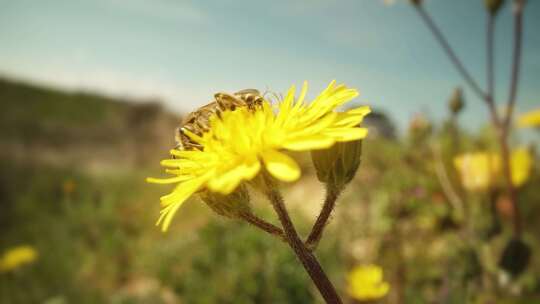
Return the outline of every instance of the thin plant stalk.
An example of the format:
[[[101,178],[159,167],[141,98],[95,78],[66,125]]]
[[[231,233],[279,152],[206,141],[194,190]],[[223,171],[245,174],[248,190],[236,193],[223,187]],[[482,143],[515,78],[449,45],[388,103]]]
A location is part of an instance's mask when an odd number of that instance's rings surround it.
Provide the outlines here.
[[[241,213],[240,213],[239,217],[250,224],[274,236],[275,236],[283,241],[287,242],[285,235],[282,229],[258,217],[252,213],[250,212],[243,212]]]
[[[318,216],[306,241],[306,247],[311,251],[315,250],[321,238],[332,212],[335,207],[336,202],[341,192],[341,189],[335,189],[331,187],[327,187],[326,192],[325,200],[319,216]]]
[[[308,250],[299,236],[290,218],[285,206],[282,196],[268,176],[266,176],[265,179],[266,186],[265,187],[266,194],[278,216],[281,223],[288,243],[307,272],[327,304],[341,304],[342,302],[335,288],[325,273],[315,256]]]
[[[444,50],[452,62],[468,84],[473,90],[481,99],[485,99],[485,94],[471,75],[465,67],[459,58],[453,50],[447,40],[435,23],[431,17],[423,7],[422,5],[415,5],[416,10],[424,21]]]
[[[521,235],[522,229],[521,217],[519,207],[517,200],[517,193],[512,180],[512,173],[510,151],[508,142],[514,106],[515,106],[519,81],[519,74],[521,63],[522,37],[523,27],[523,11],[526,0],[515,0],[513,9],[514,21],[514,35],[512,68],[509,95],[505,117],[499,133],[499,137],[501,148],[503,168],[508,192],[514,211],[514,234],[517,238]]]
[[[487,37],[488,89],[488,93],[484,93],[477,83],[462,63],[455,53],[445,37],[434,22],[422,5],[415,5],[416,10],[424,21],[459,72],[470,87],[487,105],[490,113],[492,123],[498,135],[498,139],[502,161],[504,177],[506,182],[506,189],[512,205],[514,209],[514,234],[517,238],[521,235],[522,227],[521,218],[517,198],[516,190],[512,182],[511,170],[510,151],[508,143],[509,132],[511,125],[513,111],[516,101],[517,92],[519,81],[519,74],[521,62],[521,58],[523,23],[523,11],[526,0],[514,0],[514,7],[513,11],[514,19],[514,36],[512,70],[508,103],[505,115],[501,118],[496,110],[494,98],[493,55],[493,39],[495,19],[494,16],[490,16],[488,20],[486,33]]]
[[[496,16],[492,13],[488,13],[487,23],[486,28],[486,60],[487,90],[487,94],[486,96],[493,104],[495,99],[494,74],[494,42],[495,20]]]

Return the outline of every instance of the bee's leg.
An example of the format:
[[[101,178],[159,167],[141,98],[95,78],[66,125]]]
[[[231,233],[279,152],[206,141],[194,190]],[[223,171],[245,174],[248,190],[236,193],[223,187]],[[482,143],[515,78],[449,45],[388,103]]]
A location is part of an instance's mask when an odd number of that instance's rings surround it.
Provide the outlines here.
[[[203,146],[197,143],[192,142],[190,141],[185,143],[185,149],[188,150],[195,150],[195,149],[199,150],[203,150]]]
[[[218,108],[217,108],[215,112],[216,115],[221,121],[222,117],[222,110]]]
[[[207,132],[209,130],[209,126],[204,122],[200,121],[197,121],[196,124],[198,130],[200,130],[201,131],[194,134],[200,135],[203,133]],[[197,134],[197,133],[201,133],[201,134]]]

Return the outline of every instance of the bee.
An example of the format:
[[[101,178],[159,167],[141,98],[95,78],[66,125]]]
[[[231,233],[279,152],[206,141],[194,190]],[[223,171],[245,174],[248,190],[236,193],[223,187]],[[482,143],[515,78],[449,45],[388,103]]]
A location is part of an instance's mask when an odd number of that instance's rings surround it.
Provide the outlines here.
[[[193,141],[190,137],[186,135],[186,130],[197,135],[201,136],[210,129],[209,122],[210,122],[210,118],[216,115],[221,118],[221,112],[228,110],[232,111],[239,107],[246,107],[251,110],[254,110],[261,105],[264,99],[258,90],[254,89],[245,89],[232,94],[220,92],[214,95],[214,101],[200,108],[186,116],[180,126],[175,130],[175,139],[177,144],[176,149],[181,150],[193,150],[195,149],[202,150],[203,147],[199,144]]]

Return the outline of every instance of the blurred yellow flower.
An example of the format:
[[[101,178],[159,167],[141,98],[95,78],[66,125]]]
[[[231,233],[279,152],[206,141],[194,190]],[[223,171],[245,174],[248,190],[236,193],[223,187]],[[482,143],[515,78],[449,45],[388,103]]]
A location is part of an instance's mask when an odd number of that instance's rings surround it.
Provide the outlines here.
[[[512,181],[516,186],[520,186],[524,184],[529,178],[533,164],[533,158],[529,150],[525,147],[521,147],[516,149],[512,152],[511,159],[512,177]]]
[[[38,253],[32,246],[25,245],[21,246],[14,247],[6,251],[0,258],[0,272],[8,272],[16,269],[26,264],[34,262],[38,257]]]
[[[298,164],[281,150],[304,151],[327,148],[338,142],[345,142],[365,138],[368,132],[366,128],[357,127],[370,111],[369,107],[363,106],[341,113],[334,110],[359,95],[357,91],[332,82],[325,90],[309,104],[304,103],[304,98],[307,91],[307,83],[304,83],[299,97],[295,100],[295,86],[291,87],[285,97],[275,109],[267,100],[255,111],[241,107],[231,111],[225,111],[219,116],[210,117],[210,131],[198,136],[188,132],[191,139],[201,145],[204,149],[186,151],[172,150],[171,154],[178,158],[164,160],[160,163],[175,177],[163,179],[147,178],[148,183],[178,183],[177,187],[169,194],[161,197],[162,210],[157,225],[162,224],[163,231],[167,230],[173,216],[183,202],[196,192],[205,189],[225,195],[232,193],[241,182],[253,179],[260,171],[263,166],[273,177],[283,181],[290,182],[299,178],[301,173]]]
[[[518,126],[521,127],[540,127],[540,107],[539,109],[533,110],[523,114],[522,115],[518,117]]]
[[[454,164],[460,176],[461,183],[465,189],[472,191],[482,191],[487,189],[492,185],[497,176],[501,171],[501,164],[500,157],[496,154],[484,152],[477,152],[473,153],[468,153],[457,156],[454,160]]]
[[[371,300],[375,300],[384,297],[388,292],[390,287],[388,283],[383,281],[383,271],[378,265],[362,265],[354,268],[348,275],[348,285],[347,290],[350,296],[358,300],[362,300],[366,301]]]
[[[487,152],[476,152],[474,153],[468,153],[457,156],[454,160],[454,164],[460,176],[461,182],[464,188],[471,191],[483,191],[494,185],[500,177],[502,173],[502,165],[501,158],[498,154]],[[528,180],[533,163],[533,159],[529,151],[526,147],[521,147],[512,151],[511,156],[512,182],[516,186],[521,186]]]

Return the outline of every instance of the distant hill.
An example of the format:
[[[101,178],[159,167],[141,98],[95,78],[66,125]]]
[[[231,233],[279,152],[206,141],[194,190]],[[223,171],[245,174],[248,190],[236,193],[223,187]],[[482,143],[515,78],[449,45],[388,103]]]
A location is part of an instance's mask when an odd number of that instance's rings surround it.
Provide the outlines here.
[[[86,93],[69,93],[53,89],[0,79],[0,157],[26,162],[44,162],[48,164],[64,166],[76,166],[86,169],[101,171],[122,167],[135,168],[157,162],[162,157],[166,156],[168,149],[174,146],[173,132],[180,120],[179,116],[166,111],[158,101],[134,102]]]

